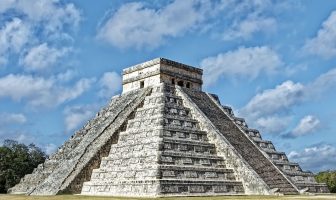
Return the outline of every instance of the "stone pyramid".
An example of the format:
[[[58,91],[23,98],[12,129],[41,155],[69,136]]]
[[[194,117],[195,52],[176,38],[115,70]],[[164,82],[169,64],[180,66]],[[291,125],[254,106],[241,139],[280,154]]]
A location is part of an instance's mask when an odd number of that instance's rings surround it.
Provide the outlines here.
[[[217,96],[202,91],[202,70],[166,59],[158,58],[123,70],[123,93],[112,98],[111,102],[80,130],[76,133],[47,160],[36,168],[33,173],[25,176],[15,187],[11,188],[9,192],[15,194],[42,195],[53,195],[67,193],[89,195],[136,196],[190,196],[250,194],[297,194],[306,192],[313,193],[329,192],[325,184],[321,184],[316,182],[312,173],[303,171],[297,163],[290,162],[284,152],[277,151],[271,141],[264,141],[257,130],[248,128],[244,119],[235,117],[230,107],[221,105]]]

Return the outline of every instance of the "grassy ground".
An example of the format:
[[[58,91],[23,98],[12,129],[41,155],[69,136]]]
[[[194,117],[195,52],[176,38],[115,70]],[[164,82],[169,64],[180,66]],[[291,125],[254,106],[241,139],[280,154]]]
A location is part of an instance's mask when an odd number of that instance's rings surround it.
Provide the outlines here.
[[[211,200],[232,200],[236,199],[241,200],[278,200],[315,200],[332,200],[330,199],[336,200],[336,195],[318,195],[310,196],[303,195],[299,196],[227,196],[205,197],[176,197],[158,198],[158,200],[204,200],[202,199]],[[0,200],[143,200],[149,198],[134,198],[112,197],[105,197],[73,195],[68,195],[46,196],[35,196],[13,195],[0,195]]]

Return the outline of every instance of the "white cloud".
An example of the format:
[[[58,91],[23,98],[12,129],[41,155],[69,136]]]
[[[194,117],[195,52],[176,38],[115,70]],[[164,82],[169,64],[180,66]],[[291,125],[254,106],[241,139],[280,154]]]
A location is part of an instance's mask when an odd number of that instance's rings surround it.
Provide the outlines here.
[[[270,34],[275,32],[278,28],[278,21],[281,21],[281,16],[290,11],[296,10],[298,7],[298,3],[266,0],[261,0],[239,1],[234,0],[230,1],[221,1],[219,6],[217,6],[219,11],[216,18],[221,18],[221,25],[225,27],[220,30],[222,33],[218,36],[224,40],[237,40],[241,39],[246,40],[250,39],[258,34],[258,36],[265,34]]]
[[[91,84],[96,80],[83,78],[77,81],[75,85],[71,87],[62,85],[57,78],[53,77],[47,79],[42,77],[37,77],[30,75],[18,75],[10,74],[0,79],[0,98],[10,98],[16,101],[27,100],[29,105],[36,107],[42,106],[43,107],[53,107],[65,102],[75,99],[91,87]]]
[[[97,36],[100,39],[106,41],[115,46],[121,48],[135,47],[138,48],[155,48],[162,44],[166,38],[179,36],[194,28],[202,21],[204,20],[205,14],[208,9],[206,1],[192,0],[188,0],[180,1],[176,0],[160,9],[155,9],[147,8],[144,3],[136,2],[138,3],[128,3],[121,6],[103,25],[100,29]]]
[[[270,134],[276,134],[281,133],[287,129],[291,120],[292,120],[292,117],[288,116],[269,116],[265,117],[262,117],[257,119],[256,123],[258,127],[259,128],[260,128],[262,132]]]
[[[255,95],[244,107],[240,109],[240,113],[247,118],[247,121],[260,128],[269,132],[277,130],[281,124],[271,123],[279,117],[289,119],[288,123],[291,121],[288,115],[295,105],[321,97],[327,91],[333,90],[336,86],[336,69],[332,69],[321,75],[311,82],[306,84],[296,83],[289,81],[284,82],[272,89],[265,90]],[[318,119],[309,115],[304,118],[301,121],[293,131],[282,136],[285,137],[295,137],[307,134],[315,130],[319,126],[320,122]]]
[[[289,159],[299,163],[303,168],[304,169],[308,170],[312,170],[315,172],[326,170],[335,169],[336,163],[336,149],[334,146],[327,144],[321,144],[305,148],[304,150],[300,152],[296,151],[293,151],[288,154]]]
[[[0,67],[6,65],[9,59],[15,59],[28,49],[42,43],[58,44],[62,43],[64,46],[67,42],[65,41],[72,41],[71,33],[78,25],[81,19],[80,11],[72,3],[62,3],[58,0],[49,1],[41,0],[32,1],[18,0],[14,1],[7,0],[1,1],[0,10],[0,15],[6,15],[9,11],[13,17],[4,21],[4,26],[0,28]],[[33,68],[43,67],[43,65],[34,64]],[[54,56],[56,52],[52,52],[52,56]],[[49,61],[53,58],[48,58]],[[63,49],[59,49],[61,52]]]
[[[30,21],[37,24],[43,25],[43,30],[47,34],[54,34],[62,30],[66,26],[77,27],[81,19],[80,11],[71,3],[62,3],[58,0],[47,1],[43,0],[28,1],[22,0],[18,0],[16,1],[7,1],[0,11],[4,12],[9,9],[13,9],[27,16]]]
[[[256,117],[268,115],[282,110],[287,111],[290,107],[302,102],[315,98],[324,92],[334,88],[336,85],[336,69],[332,69],[325,73],[322,74],[313,81],[305,85],[299,83],[295,83],[291,81],[286,81],[272,89],[268,89],[261,92],[255,95],[241,111],[246,114],[255,118]]]
[[[4,12],[6,10],[11,7],[12,4],[15,3],[15,0],[2,0],[0,6],[0,13]]]
[[[327,20],[323,22],[322,27],[314,38],[308,40],[305,44],[304,49],[307,53],[321,56],[325,58],[330,58],[336,56],[336,11],[333,11],[330,15]]]
[[[26,69],[31,71],[42,70],[46,68],[50,67],[56,64],[59,59],[69,53],[72,50],[69,48],[65,48],[59,49],[51,47],[50,47],[45,43],[44,43],[37,46],[31,48],[29,51],[21,61],[21,64],[25,66]]]
[[[249,17],[232,25],[229,30],[226,30],[223,35],[223,39],[226,40],[232,40],[241,38],[247,40],[245,39],[250,39],[253,35],[254,34],[260,32],[274,32],[276,31],[277,23],[275,19],[274,18],[262,17]]]
[[[122,83],[122,79],[120,75],[118,73],[114,72],[106,72],[99,81],[100,87],[101,85],[101,89],[99,92],[99,96],[106,98],[110,98],[118,92],[121,88]]]
[[[69,132],[74,130],[83,124],[92,117],[93,117],[97,109],[97,106],[93,105],[76,105],[78,106],[66,107],[64,111],[65,118],[64,122],[65,124],[65,128],[66,132]]]
[[[7,62],[7,58],[9,53],[19,53],[25,44],[27,44],[31,35],[30,28],[30,27],[21,20],[19,18],[15,18],[5,23],[4,27],[0,28],[0,65],[5,65]]]
[[[280,111],[287,111],[289,107],[290,107],[302,101],[304,97],[304,92],[305,86],[299,83],[294,83],[291,81],[286,81],[279,85],[278,85],[273,89],[264,90],[264,91],[254,96],[242,110],[243,113],[248,114],[251,118],[255,118],[272,114]]]
[[[24,114],[20,113],[0,113],[0,127],[3,126],[5,126],[11,124],[23,124],[27,122],[27,119]]]
[[[283,65],[282,61],[278,54],[270,48],[266,46],[262,46],[260,47],[251,47],[249,48],[241,47],[237,50],[219,54],[213,57],[209,57],[202,60],[200,65],[204,70],[204,77],[205,85],[209,85],[214,84],[221,76],[240,77],[246,77],[250,79],[254,79],[262,73],[270,74],[275,72],[279,67]]]
[[[69,81],[75,77],[76,73],[76,72],[72,70],[68,70],[63,73],[61,73],[57,74],[56,79],[60,81],[61,82],[65,82]]]
[[[59,86],[58,86],[56,82],[52,87],[48,89],[48,93],[45,91],[40,92],[41,96],[38,96],[32,99],[29,103],[33,106],[35,107],[40,106],[49,107],[53,107],[68,101],[75,99],[81,95],[90,88],[95,81],[95,79],[81,78],[83,79],[78,80],[75,85],[71,87]]]
[[[131,48],[129,47],[152,49],[162,45],[167,39],[182,36],[188,33],[202,33],[212,31],[211,35],[218,36],[226,40],[241,39],[239,38],[248,39],[258,33],[273,33],[277,28],[277,21],[280,15],[286,11],[295,9],[294,3],[285,2],[276,2],[268,0],[261,0],[239,1],[234,0],[218,1],[190,0],[176,0],[163,3],[159,3],[160,8],[156,8],[151,4],[144,2],[126,3],[116,10],[111,13],[104,21],[98,31],[97,38],[107,42],[114,46],[121,48]]]
[[[326,91],[334,89],[336,86],[336,68],[334,68],[323,74],[322,74],[311,83],[307,85],[307,90],[306,88],[308,98],[313,98],[320,95],[322,93]]]
[[[313,132],[317,129],[320,124],[320,120],[314,116],[310,115],[306,115],[308,116],[303,117],[300,121],[298,125],[294,128],[291,134],[291,135],[295,137],[305,135]]]

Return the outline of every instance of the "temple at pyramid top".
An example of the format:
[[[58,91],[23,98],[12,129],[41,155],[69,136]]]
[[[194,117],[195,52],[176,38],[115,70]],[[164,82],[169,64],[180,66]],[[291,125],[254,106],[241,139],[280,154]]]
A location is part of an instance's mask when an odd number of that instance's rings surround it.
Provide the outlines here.
[[[160,83],[166,83],[176,85],[187,88],[192,88],[190,89],[201,91],[202,85],[202,78],[203,70],[201,69],[163,58],[157,58],[152,60],[139,64],[129,67],[123,70],[123,93],[133,90],[143,88],[150,86],[156,85]]]

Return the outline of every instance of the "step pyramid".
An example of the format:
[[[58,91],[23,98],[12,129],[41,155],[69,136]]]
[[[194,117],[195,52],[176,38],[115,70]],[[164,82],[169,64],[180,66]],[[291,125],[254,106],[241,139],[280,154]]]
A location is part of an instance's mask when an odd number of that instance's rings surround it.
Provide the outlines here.
[[[133,196],[146,196],[150,197],[171,196],[235,195],[250,194],[266,195],[271,194],[297,194],[307,192],[314,193],[329,192],[325,184],[317,183],[312,173],[308,171],[303,171],[297,163],[290,162],[284,152],[278,152],[270,141],[264,141],[257,130],[248,128],[244,119],[235,117],[230,107],[221,105],[217,96],[202,91],[202,70],[166,59],[158,58],[123,70],[123,93],[112,98],[109,104],[104,108],[80,130],[74,134],[71,138],[43,163],[38,166],[32,173],[27,175],[15,186],[8,191],[13,194],[44,195],[53,195],[66,193],[90,195]]]

